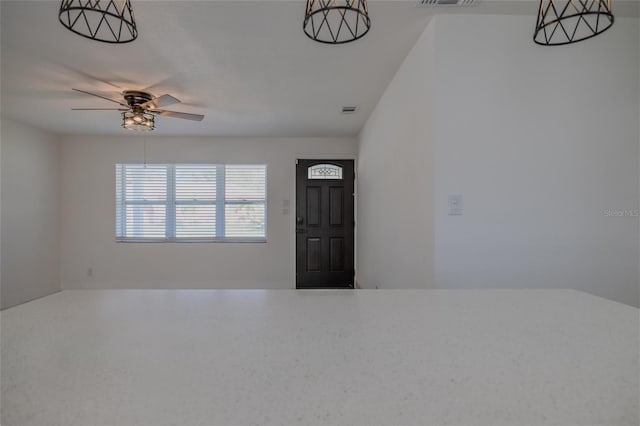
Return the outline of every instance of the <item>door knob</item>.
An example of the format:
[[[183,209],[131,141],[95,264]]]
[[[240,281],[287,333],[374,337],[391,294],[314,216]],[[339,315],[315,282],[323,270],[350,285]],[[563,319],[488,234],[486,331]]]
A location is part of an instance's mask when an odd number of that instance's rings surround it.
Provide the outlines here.
[[[296,223],[299,225],[303,224],[303,218],[299,216],[296,219]]]

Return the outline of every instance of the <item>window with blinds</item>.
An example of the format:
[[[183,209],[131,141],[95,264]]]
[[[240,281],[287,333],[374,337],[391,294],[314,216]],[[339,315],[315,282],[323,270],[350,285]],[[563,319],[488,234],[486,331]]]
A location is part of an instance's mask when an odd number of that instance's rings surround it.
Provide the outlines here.
[[[266,165],[150,164],[116,164],[116,241],[201,241],[206,242],[229,241],[266,242]]]

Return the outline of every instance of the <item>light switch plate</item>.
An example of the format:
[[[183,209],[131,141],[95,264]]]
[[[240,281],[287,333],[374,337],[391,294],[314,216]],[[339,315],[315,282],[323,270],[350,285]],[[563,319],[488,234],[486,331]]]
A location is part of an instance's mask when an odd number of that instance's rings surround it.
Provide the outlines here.
[[[449,195],[448,202],[448,215],[454,216],[463,214],[463,199],[462,195],[458,194]]]

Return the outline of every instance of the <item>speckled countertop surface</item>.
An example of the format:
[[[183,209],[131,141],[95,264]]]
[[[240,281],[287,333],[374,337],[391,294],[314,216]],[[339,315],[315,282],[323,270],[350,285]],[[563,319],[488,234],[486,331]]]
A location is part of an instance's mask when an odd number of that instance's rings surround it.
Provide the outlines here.
[[[301,424],[548,425],[636,425],[640,423],[639,362],[640,310],[571,290],[382,290],[374,291],[216,290],[70,290],[2,311],[2,425],[206,425]]]

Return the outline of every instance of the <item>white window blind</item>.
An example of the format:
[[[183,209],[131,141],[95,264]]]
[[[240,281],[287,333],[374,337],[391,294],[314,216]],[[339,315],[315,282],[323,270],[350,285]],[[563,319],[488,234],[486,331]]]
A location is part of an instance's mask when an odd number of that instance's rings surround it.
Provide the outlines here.
[[[216,237],[216,209],[217,187],[217,165],[175,165],[175,197],[176,215],[175,238],[181,238]]]
[[[263,236],[265,232],[264,224],[266,195],[264,182],[266,181],[266,168],[259,166],[227,165],[225,169],[225,227],[226,235],[230,237],[256,237]]]
[[[266,165],[218,165],[196,164],[170,164],[166,165],[116,164],[116,240],[121,241],[266,241]]]

